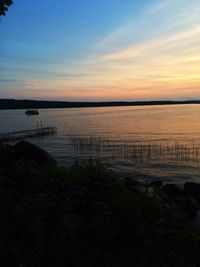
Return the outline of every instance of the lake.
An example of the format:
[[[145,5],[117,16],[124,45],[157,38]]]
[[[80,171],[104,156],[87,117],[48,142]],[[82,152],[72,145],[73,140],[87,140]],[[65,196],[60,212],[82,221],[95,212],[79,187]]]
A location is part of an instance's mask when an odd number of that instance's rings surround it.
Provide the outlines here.
[[[58,163],[67,166],[71,165],[75,159],[97,159],[108,162],[118,173],[125,175],[132,175],[142,180],[154,180],[161,179],[165,182],[178,182],[193,181],[200,182],[200,105],[191,105],[138,106],[128,107],[114,107],[59,109],[41,109],[39,116],[29,116],[25,115],[25,110],[0,110],[0,133],[36,128],[37,122],[42,121],[43,127],[50,126],[54,126],[58,128],[58,135],[27,139],[45,149],[54,156]]]

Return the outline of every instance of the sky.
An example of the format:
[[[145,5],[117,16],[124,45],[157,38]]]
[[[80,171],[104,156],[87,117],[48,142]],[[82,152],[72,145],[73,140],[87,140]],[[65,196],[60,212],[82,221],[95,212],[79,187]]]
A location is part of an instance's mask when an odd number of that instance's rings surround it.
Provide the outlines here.
[[[9,9],[8,14],[0,19],[0,98],[33,99],[59,100],[70,101],[121,101],[156,100],[173,100],[200,99],[200,0],[194,0],[61,0],[14,0],[14,4]]]

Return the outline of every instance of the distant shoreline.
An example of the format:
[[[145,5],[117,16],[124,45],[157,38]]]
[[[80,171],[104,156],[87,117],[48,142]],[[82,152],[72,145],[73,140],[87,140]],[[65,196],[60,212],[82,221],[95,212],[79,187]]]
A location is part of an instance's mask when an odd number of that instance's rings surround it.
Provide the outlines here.
[[[173,105],[177,104],[181,105],[182,104],[200,104],[200,100],[196,100],[176,101],[117,101],[95,102],[74,102],[54,101],[26,100],[4,99],[0,99],[0,110],[13,109],[41,109],[50,108],[48,109],[57,108],[76,108],[103,107],[107,107],[128,106],[138,106],[159,105]]]

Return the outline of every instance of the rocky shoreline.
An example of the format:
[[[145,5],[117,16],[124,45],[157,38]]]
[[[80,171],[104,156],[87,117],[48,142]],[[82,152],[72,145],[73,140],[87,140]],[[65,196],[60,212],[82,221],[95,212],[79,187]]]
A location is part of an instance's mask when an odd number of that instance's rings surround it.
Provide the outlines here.
[[[186,182],[182,188],[175,184],[163,184],[161,180],[146,184],[131,178],[117,178],[109,168],[97,162],[82,163],[76,162],[71,168],[57,167],[55,160],[44,150],[26,141],[20,141],[15,146],[0,144],[0,266],[21,267],[51,267],[55,266],[86,267],[104,267],[156,266],[183,267],[200,266],[200,228],[199,220],[200,198],[200,184]]]
[[[192,182],[185,182],[182,188],[179,184],[170,183],[164,184],[163,184],[161,180],[160,180],[150,183],[150,189],[152,189],[153,188],[160,192],[162,192],[166,199],[173,204],[184,214],[186,218],[190,220],[194,220],[195,223],[200,226],[200,214],[199,216],[200,208],[200,184]]]
[[[192,182],[185,182],[182,188],[180,185],[172,183],[163,184],[163,183],[160,179],[149,184],[142,184],[138,185],[134,180],[134,183],[138,186],[135,186],[135,190],[137,190],[141,192],[145,192],[148,187],[148,192],[153,192],[151,191],[155,189],[161,192],[185,214],[186,218],[191,219],[195,219],[193,218],[197,217],[195,220],[196,224],[199,220],[199,226],[200,224],[200,184]],[[20,141],[13,146],[11,145],[6,145],[0,144],[0,157],[1,161],[3,161],[7,163],[20,160],[37,162],[36,163],[43,166],[52,165],[56,166],[56,162],[51,155],[41,148],[29,142],[25,141]]]

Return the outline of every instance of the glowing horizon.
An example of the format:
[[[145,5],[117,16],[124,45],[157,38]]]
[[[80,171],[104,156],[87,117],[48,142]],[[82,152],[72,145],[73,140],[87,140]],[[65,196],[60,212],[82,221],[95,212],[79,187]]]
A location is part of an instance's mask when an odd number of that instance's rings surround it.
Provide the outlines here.
[[[41,29],[38,21],[35,26],[32,20],[36,14],[29,18],[26,8],[30,8],[29,12],[36,12],[39,2],[22,8],[26,0],[21,0],[22,4],[16,1],[14,6],[9,10],[9,14],[0,22],[0,31],[2,38],[1,49],[4,53],[0,59],[0,98],[25,98],[82,101],[130,100],[193,99],[200,99],[200,5],[200,1],[178,0],[143,0],[140,5],[135,1],[130,4],[123,4],[124,0],[118,5],[112,0],[107,6],[105,0],[100,5],[98,0],[90,1],[77,1],[73,3],[69,0],[61,4],[61,8],[70,8],[75,18],[65,18],[64,12],[54,10],[52,6],[53,0],[46,1],[48,15],[42,13],[38,15],[39,20],[45,21],[45,27]],[[84,6],[88,14],[78,14],[75,5],[79,5],[79,13]],[[24,24],[27,20],[28,26],[23,29],[19,28],[23,25],[19,21],[24,14]],[[58,20],[49,24],[47,20],[52,16]],[[104,8],[108,14],[104,14]],[[30,34],[33,28],[33,35]]]

